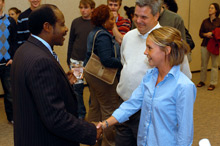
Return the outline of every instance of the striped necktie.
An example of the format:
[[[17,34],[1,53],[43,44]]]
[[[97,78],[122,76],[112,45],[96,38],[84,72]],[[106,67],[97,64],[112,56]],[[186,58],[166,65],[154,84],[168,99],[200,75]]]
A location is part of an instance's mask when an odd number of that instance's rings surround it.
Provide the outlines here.
[[[52,54],[57,61],[59,63],[60,63],[59,60],[59,59],[56,53],[54,51],[53,54]]]

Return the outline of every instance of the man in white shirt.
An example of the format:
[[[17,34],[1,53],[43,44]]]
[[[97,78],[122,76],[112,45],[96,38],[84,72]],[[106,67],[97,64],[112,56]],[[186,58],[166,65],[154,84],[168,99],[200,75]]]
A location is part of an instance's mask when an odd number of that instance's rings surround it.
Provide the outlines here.
[[[132,30],[125,34],[122,42],[121,49],[121,61],[123,65],[123,69],[122,69],[119,83],[117,87],[117,92],[121,98],[125,101],[129,99],[133,91],[137,88],[146,72],[150,68],[147,57],[143,54],[146,48],[146,40],[150,32],[155,29],[161,27],[158,21],[159,15],[160,15],[161,5],[162,4],[161,0],[137,0],[136,3],[134,17],[134,22],[137,28]],[[117,127],[116,138],[116,146],[133,146],[137,145],[137,133],[140,115],[140,111],[135,114],[136,115],[131,116],[129,120],[122,124]],[[191,73],[189,67],[188,61],[186,56],[184,62],[182,66],[182,71],[191,79]]]

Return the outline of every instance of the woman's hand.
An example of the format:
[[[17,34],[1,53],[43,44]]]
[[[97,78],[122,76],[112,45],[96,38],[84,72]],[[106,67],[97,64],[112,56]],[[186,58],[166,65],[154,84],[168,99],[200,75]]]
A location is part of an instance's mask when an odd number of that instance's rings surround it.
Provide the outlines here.
[[[204,33],[203,35],[208,38],[213,38],[213,33],[211,32],[206,32],[208,33]]]

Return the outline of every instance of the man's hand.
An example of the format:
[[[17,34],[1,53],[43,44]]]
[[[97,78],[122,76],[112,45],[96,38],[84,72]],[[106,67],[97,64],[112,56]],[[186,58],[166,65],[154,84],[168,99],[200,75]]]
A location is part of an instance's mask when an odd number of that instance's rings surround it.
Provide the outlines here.
[[[71,85],[77,82],[77,78],[75,77],[73,73],[74,71],[73,70],[69,70],[66,74]]]
[[[102,126],[98,125],[102,122],[98,122],[100,123],[96,126],[97,130],[97,134],[96,139],[99,140],[102,136],[103,131]]]
[[[96,125],[97,130],[97,134],[96,139],[97,141],[101,138],[103,133],[102,124],[101,122],[97,123],[98,122],[91,122],[95,125]]]
[[[114,17],[115,22],[118,16],[118,13],[116,11],[112,11],[113,17],[114,15]]]
[[[6,66],[11,65],[13,61],[11,58],[6,64]]]
[[[99,122],[97,126],[96,124],[97,134],[96,139],[99,140],[102,136],[103,131],[102,126],[102,122]]]

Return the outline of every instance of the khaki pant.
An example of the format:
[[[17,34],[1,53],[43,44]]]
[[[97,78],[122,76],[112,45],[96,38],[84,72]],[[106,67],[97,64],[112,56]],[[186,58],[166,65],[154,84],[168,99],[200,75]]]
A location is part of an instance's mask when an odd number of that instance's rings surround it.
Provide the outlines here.
[[[105,120],[111,116],[115,109],[117,109],[119,106],[119,97],[117,93],[116,92],[116,87],[118,83],[118,81],[116,77],[113,85],[110,85],[85,72],[85,74],[84,75],[89,86],[91,101],[91,103],[89,107],[88,120],[90,122],[97,122]],[[116,127],[112,126],[110,127],[109,127],[104,130],[102,142],[95,145],[108,146],[115,146],[115,128]]]
[[[202,46],[201,49],[201,73],[200,78],[202,82],[205,82],[207,77],[207,67],[209,60],[210,56],[212,61],[211,71],[211,75],[210,84],[212,85],[216,85],[218,80],[218,60],[219,56],[217,55],[215,55],[211,53],[207,50],[207,47]]]

